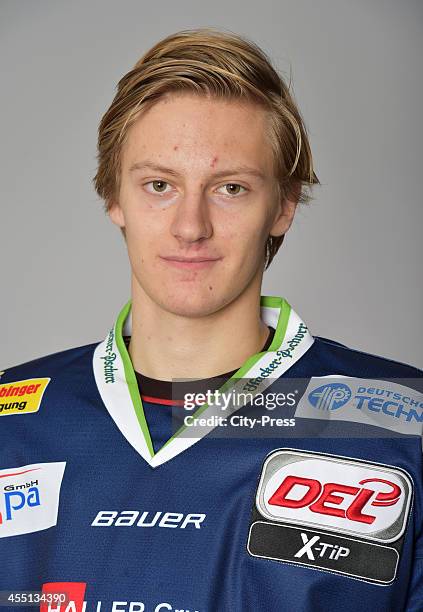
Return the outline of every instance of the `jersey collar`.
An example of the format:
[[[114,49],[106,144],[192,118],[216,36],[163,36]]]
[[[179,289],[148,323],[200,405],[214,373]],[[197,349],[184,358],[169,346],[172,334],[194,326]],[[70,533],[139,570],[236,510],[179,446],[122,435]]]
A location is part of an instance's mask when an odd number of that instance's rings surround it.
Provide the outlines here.
[[[154,468],[172,459],[200,440],[212,430],[214,426],[198,428],[197,433],[191,426],[188,438],[183,425],[155,454],[144,411],[136,377],[123,337],[131,335],[131,308],[132,304],[131,299],[121,310],[114,325],[103,342],[96,347],[93,357],[93,367],[96,383],[101,397],[110,415],[126,439],[151,467]],[[274,338],[267,351],[252,355],[218,390],[222,393],[228,389],[242,391],[245,383],[245,378],[254,379],[254,395],[261,393],[277,378],[286,372],[313,344],[314,340],[307,327],[283,297],[261,296],[261,317],[264,323],[275,328]],[[216,413],[216,407],[205,404],[198,408],[192,416],[208,417]],[[239,405],[226,410],[225,415],[228,416],[243,406]]]

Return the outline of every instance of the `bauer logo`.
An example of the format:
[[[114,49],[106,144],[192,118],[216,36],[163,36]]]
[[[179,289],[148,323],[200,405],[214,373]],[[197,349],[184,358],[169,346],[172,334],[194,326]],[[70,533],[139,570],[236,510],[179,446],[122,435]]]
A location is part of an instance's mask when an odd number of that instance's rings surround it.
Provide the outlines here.
[[[56,525],[61,484],[66,463],[61,461],[52,463],[41,463],[0,470],[0,537],[14,536],[43,530]]]
[[[340,408],[350,400],[352,394],[350,389],[345,383],[331,383],[319,387],[310,393],[309,393],[308,398],[311,404],[321,410],[335,410]]]
[[[256,498],[256,505],[260,514],[268,520],[322,528],[346,534],[354,535],[383,543],[393,542],[403,534],[410,507],[412,488],[411,480],[405,473],[391,466],[385,466],[328,455],[323,455],[287,450],[281,450],[271,454],[264,464]]]
[[[43,395],[47,386],[51,379],[49,378],[33,378],[0,385],[0,416],[16,414],[21,414],[37,412],[39,409]]]

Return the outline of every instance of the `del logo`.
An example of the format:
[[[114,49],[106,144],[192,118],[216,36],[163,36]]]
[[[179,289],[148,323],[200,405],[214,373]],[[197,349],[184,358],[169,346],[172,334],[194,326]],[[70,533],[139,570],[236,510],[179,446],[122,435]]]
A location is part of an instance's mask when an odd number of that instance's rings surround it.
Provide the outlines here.
[[[0,384],[0,416],[15,414],[38,412],[41,401],[46,388],[51,379],[49,378],[37,378],[35,379],[28,379],[6,384]]]
[[[410,506],[412,487],[411,481],[405,472],[390,466],[384,466],[328,455],[323,455],[283,449],[272,454],[264,464],[256,499],[257,509],[262,516],[270,520],[323,528],[341,533],[357,535],[372,540],[388,543],[397,540],[404,531]]]
[[[56,525],[60,491],[61,484],[65,467],[65,462],[35,464],[8,469],[0,470],[0,537],[6,537],[39,531]]]

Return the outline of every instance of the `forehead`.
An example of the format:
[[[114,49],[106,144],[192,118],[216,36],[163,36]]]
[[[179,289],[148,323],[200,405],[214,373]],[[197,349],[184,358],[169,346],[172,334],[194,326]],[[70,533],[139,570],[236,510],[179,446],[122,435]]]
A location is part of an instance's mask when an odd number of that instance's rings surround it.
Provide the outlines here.
[[[123,153],[123,165],[127,166],[136,162],[140,156],[147,154],[161,163],[170,160],[190,163],[190,167],[196,164],[200,166],[217,156],[219,161],[255,165],[265,173],[269,173],[272,166],[273,156],[267,134],[267,115],[265,110],[257,104],[245,101],[216,99],[208,96],[189,93],[168,94],[142,113],[128,131]]]

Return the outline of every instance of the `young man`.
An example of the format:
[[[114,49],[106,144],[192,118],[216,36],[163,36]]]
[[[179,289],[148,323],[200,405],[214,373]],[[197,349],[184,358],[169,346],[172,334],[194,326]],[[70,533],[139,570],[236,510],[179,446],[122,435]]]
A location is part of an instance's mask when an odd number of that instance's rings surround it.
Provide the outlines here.
[[[21,591],[36,591],[44,610],[221,611],[342,610],[423,610],[423,584],[421,427],[423,403],[420,370],[358,351],[312,335],[283,297],[260,297],[262,278],[292,222],[297,204],[311,199],[307,189],[317,182],[306,131],[289,90],[261,50],[247,39],[214,30],[181,31],[156,44],[119,83],[118,91],[99,128],[99,168],[94,183],[110,217],[124,234],[132,272],[131,297],[102,343],[72,349],[6,370],[0,385],[0,435],[0,533],[3,564],[0,590],[9,592],[6,605],[31,596]],[[174,396],[181,386],[191,393],[184,405]]]

